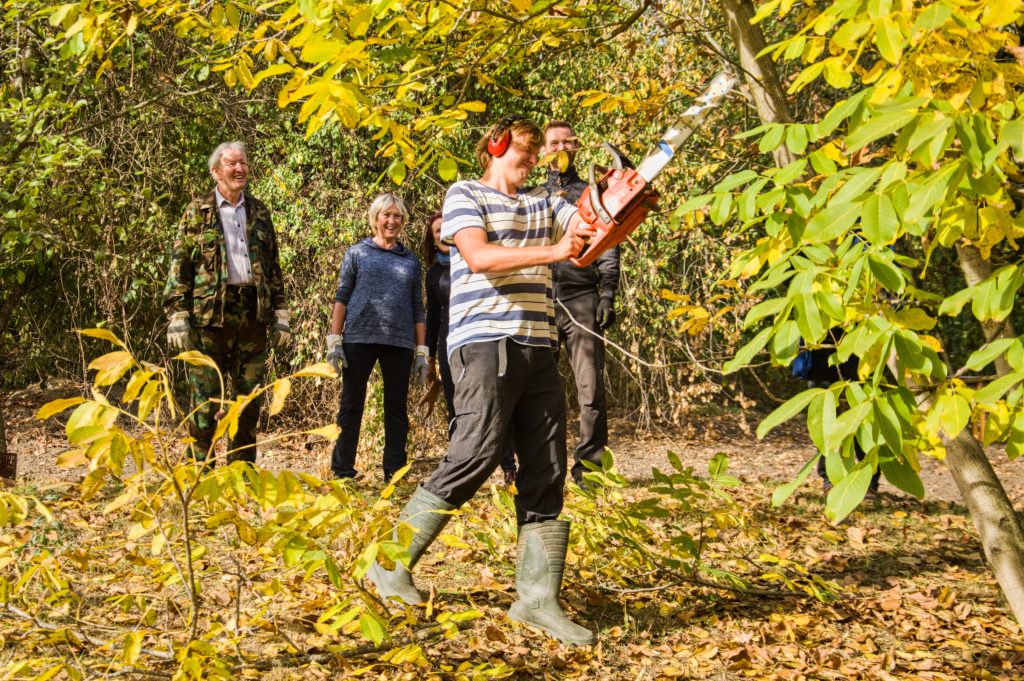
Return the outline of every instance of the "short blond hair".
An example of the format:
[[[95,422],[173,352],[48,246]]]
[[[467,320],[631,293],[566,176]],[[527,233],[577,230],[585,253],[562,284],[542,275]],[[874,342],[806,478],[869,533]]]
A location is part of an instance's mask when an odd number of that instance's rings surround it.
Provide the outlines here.
[[[391,206],[396,206],[402,214],[403,220],[403,224],[408,222],[409,213],[402,199],[396,194],[390,192],[386,192],[377,196],[371,204],[368,210],[368,218],[371,229],[376,229],[376,224],[379,214],[387,208]]]

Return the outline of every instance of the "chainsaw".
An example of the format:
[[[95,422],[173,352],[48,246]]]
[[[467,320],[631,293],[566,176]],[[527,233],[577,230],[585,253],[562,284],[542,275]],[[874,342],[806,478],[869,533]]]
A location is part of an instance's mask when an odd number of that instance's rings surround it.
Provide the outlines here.
[[[596,231],[579,255],[569,260],[578,267],[588,267],[605,251],[619,244],[642,223],[651,210],[656,209],[659,195],[650,184],[672,159],[686,141],[701,124],[709,111],[716,107],[738,81],[731,73],[725,72],[716,76],[708,87],[682,115],[680,119],[666,130],[657,146],[637,167],[617,148],[605,141],[604,146],[612,157],[612,167],[605,169],[591,163],[588,172],[588,186],[583,192],[577,204],[581,220]]]

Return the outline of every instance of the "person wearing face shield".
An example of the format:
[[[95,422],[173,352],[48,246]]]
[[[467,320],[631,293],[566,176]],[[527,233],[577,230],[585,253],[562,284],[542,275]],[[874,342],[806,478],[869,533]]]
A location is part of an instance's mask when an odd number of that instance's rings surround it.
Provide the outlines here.
[[[220,408],[215,401],[229,398],[221,393],[222,385],[231,385],[236,396],[246,395],[262,383],[269,345],[282,350],[290,339],[291,331],[277,241],[268,207],[245,190],[249,173],[245,144],[234,140],[218,145],[208,159],[209,171],[217,186],[206,196],[188,204],[172,249],[171,265],[162,301],[169,319],[167,340],[173,354],[195,349],[213,359],[223,377],[223,383],[213,367],[189,365],[187,371],[193,410],[189,425],[192,441],[188,455],[212,467],[213,439]],[[260,403],[254,399],[240,413],[237,432],[228,445],[227,462],[238,460],[256,462],[256,433]]]

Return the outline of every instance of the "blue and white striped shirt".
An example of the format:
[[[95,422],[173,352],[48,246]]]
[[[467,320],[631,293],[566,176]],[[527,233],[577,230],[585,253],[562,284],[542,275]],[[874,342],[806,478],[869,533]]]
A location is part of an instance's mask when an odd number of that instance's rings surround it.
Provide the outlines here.
[[[451,291],[449,313],[448,354],[465,344],[509,338],[524,345],[557,348],[558,337],[555,323],[551,268],[548,264],[502,273],[473,273],[457,249],[453,249],[451,261]],[[488,242],[506,247],[544,246],[554,244],[562,237],[577,209],[562,198],[554,196],[544,187],[520,189],[514,198],[474,180],[458,182],[449,188],[443,206],[442,240],[453,245],[456,234],[465,228],[485,229]]]

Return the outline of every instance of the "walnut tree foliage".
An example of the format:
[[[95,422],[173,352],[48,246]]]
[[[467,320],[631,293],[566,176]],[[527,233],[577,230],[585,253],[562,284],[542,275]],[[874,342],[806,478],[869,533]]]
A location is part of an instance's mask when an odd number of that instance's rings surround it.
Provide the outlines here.
[[[1024,226],[1012,199],[1024,154],[1024,68],[1014,55],[1022,6],[1015,2],[842,1],[799,9],[800,30],[767,48],[775,59],[803,62],[789,92],[801,93],[821,79],[846,95],[822,117],[809,123],[771,124],[749,130],[763,153],[784,144],[799,158],[786,167],[764,171],[745,170],[726,177],[709,193],[690,199],[683,212],[703,207],[716,225],[735,220],[758,241],[735,259],[733,274],[759,302],[746,314],[745,327],[758,332],[725,366],[735,371],[766,351],[774,365],[789,366],[802,347],[836,347],[835,362],[859,358],[857,378],[795,395],[760,424],[760,436],[807,408],[808,430],[836,485],[829,497],[828,514],[839,521],[864,497],[872,474],[878,467],[894,486],[922,497],[918,456],[944,457],[944,440],[958,436],[973,419],[985,414],[983,443],[1004,442],[1011,458],[1024,448],[1024,347],[1018,337],[998,338],[976,349],[961,366],[950,366],[942,339],[934,333],[938,317],[968,310],[980,324],[1003,323],[1010,317],[1024,277],[1018,245]],[[936,275],[929,266],[937,251],[973,246],[991,267],[990,276],[943,299],[919,283]],[[1012,370],[985,385],[970,379],[1001,357]],[[759,6],[758,19],[796,11],[792,2],[772,0]],[[780,503],[808,476],[818,456],[775,496]],[[868,454],[859,464],[852,455],[855,441]]]

